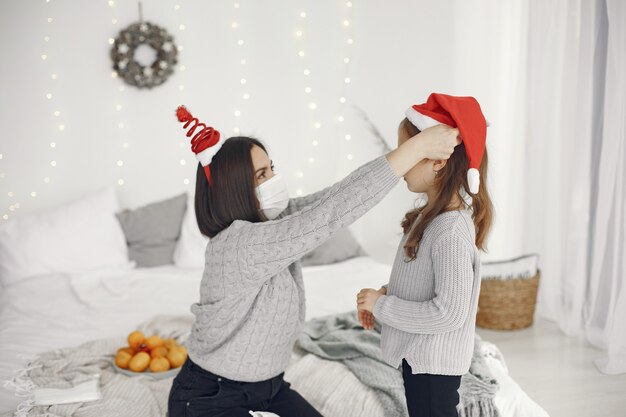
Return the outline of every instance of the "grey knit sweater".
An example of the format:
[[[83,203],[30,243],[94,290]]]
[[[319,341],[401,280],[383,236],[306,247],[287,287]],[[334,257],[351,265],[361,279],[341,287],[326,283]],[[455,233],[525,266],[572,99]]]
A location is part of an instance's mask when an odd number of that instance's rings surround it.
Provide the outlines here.
[[[475,322],[480,286],[480,256],[475,244],[475,227],[469,210],[447,212],[435,217],[425,230],[419,248],[416,259],[407,262],[403,248],[407,235],[401,239],[387,288],[387,295],[378,299],[373,310],[374,317],[382,323],[381,347],[384,360],[396,368],[400,366],[403,358],[407,360],[414,374],[423,373],[445,375],[462,375],[468,372],[474,347]]]
[[[200,301],[190,306],[195,319],[188,342],[189,357],[204,369],[233,380],[251,382],[266,380],[284,372],[289,362],[293,347],[305,317],[305,295],[299,259],[311,250],[328,240],[333,233],[355,221],[378,203],[397,184],[399,177],[395,174],[384,155],[361,167],[333,186],[312,195],[290,200],[288,207],[276,220],[258,223],[237,220],[209,241],[205,255],[205,267],[200,288]]]

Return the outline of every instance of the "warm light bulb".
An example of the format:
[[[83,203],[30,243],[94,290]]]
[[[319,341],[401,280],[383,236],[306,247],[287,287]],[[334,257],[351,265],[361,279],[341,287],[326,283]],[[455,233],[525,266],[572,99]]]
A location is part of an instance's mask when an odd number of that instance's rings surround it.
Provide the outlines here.
[[[313,102],[309,104],[309,109],[313,110],[317,109],[317,107],[316,103],[313,103]]]
[[[50,165],[54,167],[57,165],[57,162],[53,160],[53,161],[50,162]]]
[[[56,147],[56,143],[55,142],[51,142],[50,145],[51,148],[55,148]]]
[[[338,120],[339,122],[343,122],[344,121],[344,117],[342,116],[338,116]]]
[[[306,17],[306,13],[305,12],[301,12],[300,15],[300,17],[305,18]]]
[[[232,22],[231,27],[234,28],[238,28],[238,23],[236,22]]]
[[[118,160],[117,162],[117,166],[121,167],[124,164],[122,160]]]
[[[350,154],[348,154],[347,157],[348,160],[352,160],[353,158],[354,157]]]
[[[186,165],[186,161],[185,159],[181,159],[180,162],[180,163],[182,166]]]
[[[181,24],[180,26],[179,24],[179,30],[183,31],[184,29],[185,31],[185,25]]]
[[[118,185],[124,185],[124,181],[123,179],[119,179],[118,181]]]
[[[311,93],[311,91],[312,91],[310,87],[306,87],[305,90],[306,93]]]
[[[241,40],[237,40],[239,41],[237,42],[239,46],[242,46],[244,43],[244,41],[240,39]]]
[[[351,136],[350,134],[346,134],[345,136],[345,140],[347,141],[351,140]]]
[[[246,84],[246,79],[244,78],[243,77],[240,81],[241,84]]]
[[[310,70],[308,69],[306,69],[303,71],[304,75],[308,75],[306,76],[310,75]]]
[[[313,140],[312,143],[313,146],[318,146],[319,142],[317,140]]]
[[[345,83],[348,84],[352,81],[351,80],[349,77],[346,77],[344,80]]]

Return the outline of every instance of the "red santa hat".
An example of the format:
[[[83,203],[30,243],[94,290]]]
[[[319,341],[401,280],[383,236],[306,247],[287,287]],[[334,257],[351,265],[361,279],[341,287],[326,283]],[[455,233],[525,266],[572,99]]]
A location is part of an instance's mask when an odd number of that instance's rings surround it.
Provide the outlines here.
[[[477,194],[479,190],[480,180],[479,170],[485,148],[487,128],[488,124],[476,99],[472,97],[459,97],[436,93],[432,93],[426,103],[411,106],[405,113],[410,122],[421,131],[439,124],[444,124],[459,129],[461,139],[464,144],[469,161],[469,168],[467,176],[471,194]]]
[[[180,105],[176,110],[176,114],[178,121],[184,123],[183,128],[190,128],[186,134],[187,137],[194,135],[191,140],[191,147],[197,159],[203,167],[209,184],[213,185],[210,168],[210,165],[213,158],[223,145],[224,140],[220,140],[220,132],[202,123],[189,112],[184,105]]]

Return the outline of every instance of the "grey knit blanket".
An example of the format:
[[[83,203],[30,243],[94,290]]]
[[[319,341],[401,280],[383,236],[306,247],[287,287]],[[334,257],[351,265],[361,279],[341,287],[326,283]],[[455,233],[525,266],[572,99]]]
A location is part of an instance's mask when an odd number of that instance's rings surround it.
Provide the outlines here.
[[[304,330],[298,338],[297,347],[325,359],[339,361],[346,365],[362,383],[369,387],[376,393],[385,413],[385,416],[404,417],[408,416],[401,372],[385,363],[382,358],[380,346],[380,328],[378,323],[374,331],[364,331],[357,319],[356,310],[345,313],[318,318],[306,322]],[[461,379],[459,417],[501,417],[494,403],[494,396],[499,387],[481,354],[481,338],[476,334],[474,353],[470,369]]]

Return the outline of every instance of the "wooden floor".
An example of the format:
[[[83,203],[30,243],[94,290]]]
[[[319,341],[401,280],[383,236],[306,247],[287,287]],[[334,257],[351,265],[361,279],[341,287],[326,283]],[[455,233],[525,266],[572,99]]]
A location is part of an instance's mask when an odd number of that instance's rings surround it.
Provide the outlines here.
[[[626,417],[626,374],[614,376],[605,375],[599,372],[593,363],[594,359],[603,356],[603,352],[582,339],[565,336],[555,323],[539,318],[531,328],[515,331],[493,331],[478,328],[478,332],[483,339],[495,343],[503,354],[512,377],[528,394],[531,398],[539,404],[553,417]]]

